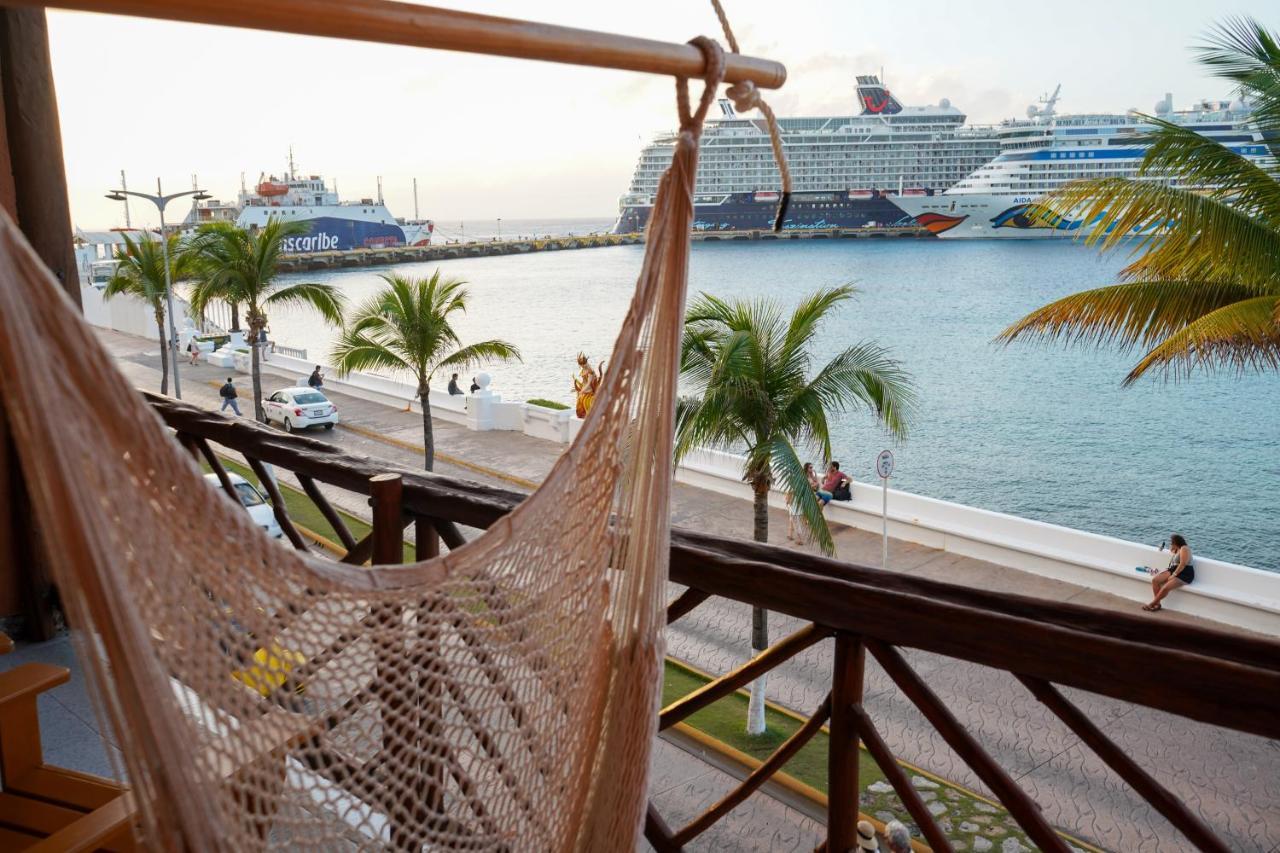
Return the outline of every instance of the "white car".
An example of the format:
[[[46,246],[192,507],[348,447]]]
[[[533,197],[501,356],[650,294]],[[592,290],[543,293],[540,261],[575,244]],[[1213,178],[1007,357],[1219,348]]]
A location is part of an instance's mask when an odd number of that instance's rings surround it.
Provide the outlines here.
[[[254,485],[238,474],[231,472],[226,473],[242,504],[246,509],[254,523],[260,527],[271,537],[279,539],[283,537],[283,532],[278,523],[272,507]],[[221,484],[216,474],[210,473],[204,476],[214,489],[221,491]]]
[[[339,420],[336,406],[327,398],[321,390],[307,387],[292,387],[277,391],[263,401],[264,414],[268,422],[280,422],[287,432],[292,432],[296,429],[304,429],[314,426],[322,426],[327,430],[332,430]]]

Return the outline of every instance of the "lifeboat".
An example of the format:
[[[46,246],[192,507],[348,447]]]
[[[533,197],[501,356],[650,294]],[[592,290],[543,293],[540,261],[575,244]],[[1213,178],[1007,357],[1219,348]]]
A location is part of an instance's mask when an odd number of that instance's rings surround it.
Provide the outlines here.
[[[257,192],[260,196],[269,197],[284,196],[288,191],[288,187],[286,184],[269,181],[261,181],[257,187]]]
[[[871,189],[858,188],[860,189],[852,189],[847,192],[847,198],[851,200],[857,200],[870,199],[874,197],[874,191]]]

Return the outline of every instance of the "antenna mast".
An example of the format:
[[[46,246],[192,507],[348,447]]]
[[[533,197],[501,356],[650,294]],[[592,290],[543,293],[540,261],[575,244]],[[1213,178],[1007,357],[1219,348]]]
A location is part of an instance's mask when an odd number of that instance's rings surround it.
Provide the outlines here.
[[[419,221],[420,217],[419,215],[418,194],[418,185],[417,178],[414,176],[413,183],[414,209],[414,219]]]
[[[377,180],[377,195],[379,205],[384,203],[383,195],[382,177],[378,175]]]
[[[289,153],[288,162],[289,170],[288,181],[293,181],[295,178],[295,169],[293,151],[291,144],[288,149]]]

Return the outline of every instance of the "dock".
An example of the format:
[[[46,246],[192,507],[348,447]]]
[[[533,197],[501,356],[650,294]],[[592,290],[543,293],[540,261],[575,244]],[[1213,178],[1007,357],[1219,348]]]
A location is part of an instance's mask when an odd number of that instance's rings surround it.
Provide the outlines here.
[[[281,272],[299,272],[329,269],[352,268],[455,259],[644,244],[644,233],[600,234],[467,242],[449,242],[424,246],[402,246],[286,255],[280,259]],[[932,238],[931,232],[919,226],[886,226],[878,227],[789,230],[778,233],[762,229],[743,231],[696,231],[691,235],[694,242],[885,238]]]

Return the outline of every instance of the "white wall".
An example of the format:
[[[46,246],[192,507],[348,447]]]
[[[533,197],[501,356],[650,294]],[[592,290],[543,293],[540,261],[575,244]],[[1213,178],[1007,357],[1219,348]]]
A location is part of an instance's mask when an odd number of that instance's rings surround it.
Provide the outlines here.
[[[145,302],[133,296],[124,294],[105,300],[99,288],[92,286],[81,287],[81,298],[84,317],[91,325],[112,329],[145,338],[155,344],[158,351],[160,345],[154,312]]]
[[[1165,567],[1170,556],[1156,547],[889,489],[888,502],[889,533],[891,537],[1114,594],[1144,603],[1151,598],[1149,576],[1135,571],[1138,566]],[[1280,635],[1280,574],[1195,556],[1195,582],[1165,599],[1165,607],[1273,635]],[[742,481],[743,459],[720,451],[704,450],[691,454],[677,470],[677,481],[751,501],[751,488]],[[826,511],[829,521],[878,533],[882,530],[882,493],[879,485],[854,483],[851,502],[830,502]],[[771,494],[771,505],[786,508],[782,492]]]

